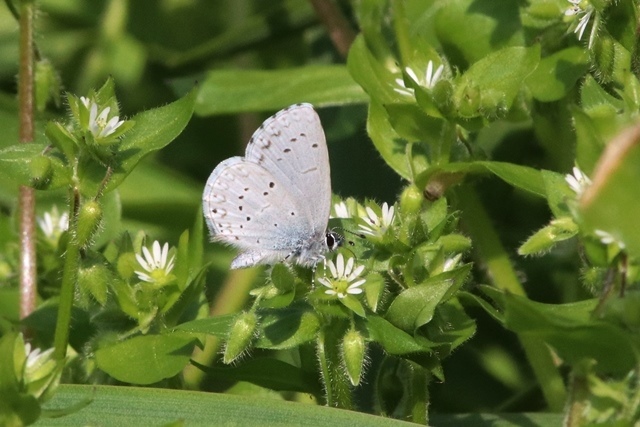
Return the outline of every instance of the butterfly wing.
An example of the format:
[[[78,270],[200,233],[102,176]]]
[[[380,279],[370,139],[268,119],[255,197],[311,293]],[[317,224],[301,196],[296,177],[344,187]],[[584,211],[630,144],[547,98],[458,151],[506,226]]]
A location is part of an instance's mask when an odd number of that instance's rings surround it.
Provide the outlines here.
[[[304,214],[310,229],[309,236],[324,236],[330,214],[331,190],[329,159],[325,136],[318,115],[310,104],[296,104],[279,112],[265,121],[253,135],[247,147],[245,158],[263,167],[282,185],[288,188],[293,199],[302,202],[300,208]]]
[[[301,237],[309,234],[309,225],[289,188],[262,166],[241,157],[233,157],[222,162],[214,169],[206,184],[203,196],[203,211],[209,229],[214,239],[237,247],[242,251],[232,263],[231,268],[246,267],[262,263],[269,263],[281,261],[298,249],[301,244]]]

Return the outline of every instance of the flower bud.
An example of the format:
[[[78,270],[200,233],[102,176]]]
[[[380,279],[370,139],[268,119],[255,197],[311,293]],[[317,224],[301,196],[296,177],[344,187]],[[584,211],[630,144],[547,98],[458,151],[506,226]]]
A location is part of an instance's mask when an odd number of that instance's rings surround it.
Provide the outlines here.
[[[82,206],[78,215],[77,236],[78,244],[82,247],[88,245],[95,234],[101,222],[103,214],[102,208],[98,202],[94,200],[90,200]]]
[[[482,96],[479,88],[472,84],[468,84],[460,93],[455,101],[458,109],[459,116],[463,118],[471,118],[479,116]]]
[[[33,158],[30,163],[31,180],[30,185],[36,189],[46,189],[51,182],[51,179],[53,175],[53,169],[51,161],[46,155],[40,155]]]
[[[361,376],[365,366],[366,362],[365,358],[366,346],[365,340],[361,333],[354,328],[350,328],[345,334],[342,341],[342,355],[343,359],[349,379],[352,385],[357,386],[360,382]]]
[[[568,239],[574,236],[578,233],[578,227],[571,217],[552,220],[550,224],[539,230],[535,234],[528,238],[526,242],[522,244],[518,251],[519,255],[542,255],[553,247],[557,242]]]
[[[253,312],[246,312],[239,315],[232,327],[229,334],[224,353],[223,360],[224,364],[230,364],[242,354],[249,347],[254,336],[258,321],[257,315]]]
[[[424,199],[422,194],[418,188],[414,185],[408,185],[403,191],[400,198],[400,208],[402,213],[408,215],[413,215],[419,213]]]

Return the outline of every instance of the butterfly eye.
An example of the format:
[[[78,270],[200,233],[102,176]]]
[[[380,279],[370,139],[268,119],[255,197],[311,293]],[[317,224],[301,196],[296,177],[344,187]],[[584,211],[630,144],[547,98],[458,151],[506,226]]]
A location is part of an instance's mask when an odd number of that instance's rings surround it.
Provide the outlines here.
[[[342,246],[344,240],[343,236],[337,233],[333,232],[328,232],[325,236],[325,241],[327,245],[327,246],[330,250],[334,250],[341,246]]]

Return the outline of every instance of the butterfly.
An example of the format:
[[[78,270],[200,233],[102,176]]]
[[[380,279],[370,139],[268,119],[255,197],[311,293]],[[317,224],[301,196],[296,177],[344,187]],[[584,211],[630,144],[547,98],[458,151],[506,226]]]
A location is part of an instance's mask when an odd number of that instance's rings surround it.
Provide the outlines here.
[[[249,267],[261,264],[272,264],[283,261],[313,268],[320,261],[325,259],[325,254],[341,245],[343,240],[342,236],[327,229],[331,205],[331,188],[329,159],[325,136],[319,117],[310,104],[302,103],[285,108],[266,120],[255,132],[248,143],[244,157],[236,156],[223,161],[213,171],[207,181],[203,195],[203,213],[213,241],[221,242],[236,247],[240,251],[231,264],[232,269]]]

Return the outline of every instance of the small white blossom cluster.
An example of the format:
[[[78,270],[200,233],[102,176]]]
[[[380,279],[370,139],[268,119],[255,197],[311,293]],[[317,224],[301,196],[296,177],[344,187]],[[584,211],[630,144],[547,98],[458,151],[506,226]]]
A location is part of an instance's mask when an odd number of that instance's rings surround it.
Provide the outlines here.
[[[161,285],[165,284],[170,273],[174,267],[175,255],[168,259],[169,247],[167,242],[161,247],[159,241],[154,241],[152,245],[152,251],[145,247],[142,247],[142,254],[136,254],[136,259],[144,271],[134,271],[140,280]]]
[[[423,78],[420,78],[416,72],[409,67],[405,68],[406,73],[418,84],[427,88],[428,89],[432,89],[441,78],[444,70],[444,64],[439,65],[434,71],[434,62],[429,59]],[[411,88],[407,88],[402,78],[397,78],[395,81],[398,87],[394,88],[394,91],[400,94],[410,96],[414,96],[414,90]]]
[[[577,34],[578,40],[582,40],[583,35],[588,24],[595,11],[594,7],[584,0],[567,0],[571,5],[565,12],[565,16],[578,16],[579,19],[578,23],[573,33]],[[597,25],[592,25],[591,33],[589,39],[588,48],[591,49],[594,41],[597,30]]]
[[[346,297],[348,294],[357,295],[363,292],[362,286],[367,280],[360,277],[364,269],[364,265],[355,265],[355,258],[351,257],[345,262],[344,256],[340,253],[336,257],[335,263],[331,260],[326,263],[331,273],[331,277],[324,276],[318,279],[319,283],[328,288],[324,293],[328,295],[334,295],[341,299]]]
[[[124,120],[120,120],[119,116],[115,115],[109,118],[111,107],[107,106],[98,114],[98,105],[96,102],[85,97],[80,97],[80,100],[89,112],[89,118],[88,127],[95,139],[102,139],[112,135],[124,122]]]

